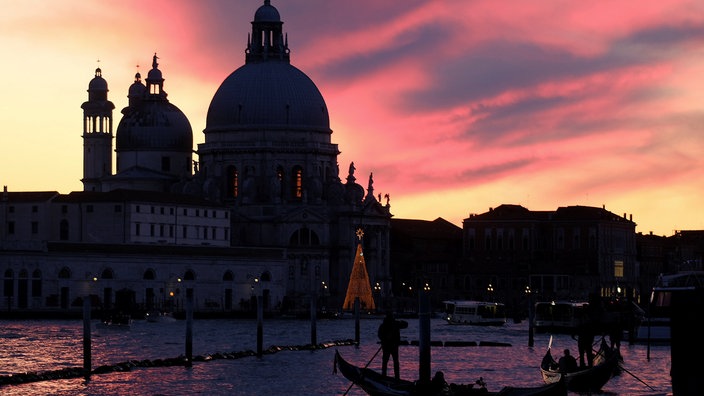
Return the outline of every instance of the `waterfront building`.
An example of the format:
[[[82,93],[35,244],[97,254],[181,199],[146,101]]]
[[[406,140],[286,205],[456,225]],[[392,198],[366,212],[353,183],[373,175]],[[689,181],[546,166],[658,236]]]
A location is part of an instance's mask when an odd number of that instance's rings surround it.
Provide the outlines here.
[[[616,215],[603,207],[573,206],[560,207],[553,211],[531,211],[519,205],[503,204],[484,213],[471,215],[463,221],[463,255],[466,261],[466,283],[475,295],[498,299],[512,305],[525,306],[523,302],[529,292],[535,298],[544,300],[561,299],[586,301],[592,293],[604,297],[620,297],[638,301],[637,283],[639,270],[637,261],[635,224],[630,217]]]

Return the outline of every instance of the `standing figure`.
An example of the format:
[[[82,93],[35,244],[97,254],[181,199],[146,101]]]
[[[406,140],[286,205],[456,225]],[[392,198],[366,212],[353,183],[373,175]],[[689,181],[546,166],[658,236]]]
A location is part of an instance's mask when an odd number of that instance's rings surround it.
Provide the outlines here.
[[[396,379],[400,379],[400,372],[398,350],[400,343],[400,330],[408,327],[408,322],[401,320],[395,320],[392,312],[388,312],[385,318],[378,329],[378,336],[381,343],[381,347],[383,352],[382,357],[382,375],[387,376],[387,369],[389,358],[392,357],[394,366],[394,374]]]
[[[581,367],[586,367],[584,366],[592,367],[594,359],[593,346],[595,335],[592,325],[587,319],[585,322],[580,324],[578,328],[577,339]]]

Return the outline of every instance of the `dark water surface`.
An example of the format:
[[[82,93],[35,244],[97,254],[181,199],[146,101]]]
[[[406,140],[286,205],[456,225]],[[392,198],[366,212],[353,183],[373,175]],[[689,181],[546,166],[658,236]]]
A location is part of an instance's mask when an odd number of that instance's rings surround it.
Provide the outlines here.
[[[287,350],[264,356],[194,363],[192,368],[177,367],[137,368],[132,371],[93,375],[88,383],[83,379],[54,380],[0,387],[1,395],[343,395],[351,384],[340,374],[333,374],[333,356],[337,348],[346,360],[364,367],[378,349],[376,330],[382,318],[364,318],[360,323],[361,346],[345,346],[315,350]],[[483,341],[509,343],[511,347],[433,347],[431,351],[432,372],[442,369],[448,382],[473,383],[481,376],[491,391],[497,391],[503,386],[536,386],[542,383],[538,366],[550,340],[550,334],[535,334],[534,347],[528,347],[528,331],[526,322],[499,327],[451,326],[438,318],[431,321],[431,340],[436,341]],[[83,321],[26,321],[0,320],[0,375],[83,366]],[[160,323],[134,322],[130,330],[96,329],[94,320],[92,343],[92,368],[134,360],[174,358],[185,354],[186,322]],[[650,360],[647,346],[623,344],[621,348],[626,372],[612,379],[603,389],[604,395],[648,395],[670,393],[670,346],[650,346]],[[257,320],[196,320],[193,325],[193,356],[256,349]],[[311,344],[311,322],[295,320],[266,320],[263,324],[263,345],[265,349],[273,345],[285,346]],[[316,324],[317,343],[355,338],[355,321],[351,319],[319,320]],[[413,379],[418,378],[418,347],[402,346],[400,353],[402,378]],[[569,347],[576,354],[576,343],[567,335],[553,335],[552,347],[555,352]],[[412,318],[402,334],[407,341],[419,340],[418,320]],[[380,371],[382,354],[378,354],[369,367]],[[365,395],[359,388],[353,387],[347,395]]]

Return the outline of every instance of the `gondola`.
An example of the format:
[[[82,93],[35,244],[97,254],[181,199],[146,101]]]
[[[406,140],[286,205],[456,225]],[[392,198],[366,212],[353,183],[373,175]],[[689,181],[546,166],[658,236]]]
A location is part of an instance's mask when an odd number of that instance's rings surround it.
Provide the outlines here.
[[[371,396],[471,396],[475,395],[526,396],[567,396],[567,390],[562,380],[549,384],[533,387],[518,387],[506,386],[498,392],[490,392],[481,384],[477,387],[472,384],[466,385],[450,384],[433,389],[431,384],[431,390],[426,387],[422,388],[415,382],[382,375],[371,369],[358,367],[344,360],[336,349],[334,361],[334,374],[339,369],[343,376]]]
[[[620,357],[619,353],[609,348],[604,339],[602,339],[600,348],[594,356],[594,363],[592,367],[583,368],[575,372],[561,374],[558,370],[558,365],[552,356],[549,346],[540,366],[543,381],[547,384],[564,380],[566,386],[569,391],[581,393],[588,392],[597,392],[614,376],[618,374]]]

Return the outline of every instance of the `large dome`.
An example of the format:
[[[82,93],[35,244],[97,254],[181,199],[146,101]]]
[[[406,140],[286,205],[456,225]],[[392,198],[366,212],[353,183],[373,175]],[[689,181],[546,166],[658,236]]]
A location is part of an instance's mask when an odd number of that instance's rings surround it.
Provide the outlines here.
[[[330,131],[328,110],[320,91],[308,76],[288,62],[280,61],[248,63],[237,69],[225,79],[213,97],[207,114],[206,133],[210,130],[237,129],[248,129],[261,126],[326,131]]]

